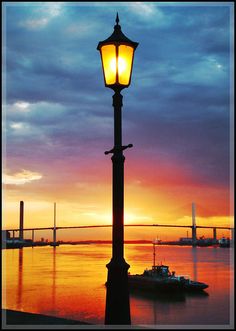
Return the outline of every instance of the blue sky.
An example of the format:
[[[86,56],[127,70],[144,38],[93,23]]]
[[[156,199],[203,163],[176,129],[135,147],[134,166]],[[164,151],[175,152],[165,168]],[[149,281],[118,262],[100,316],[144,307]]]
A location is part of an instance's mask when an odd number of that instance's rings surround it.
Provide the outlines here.
[[[116,15],[118,11],[122,30],[130,39],[139,43],[135,56],[131,86],[123,91],[123,143],[134,143],[134,149],[126,151],[127,185],[137,185],[146,192],[146,188],[171,192],[173,200],[176,189],[189,192],[187,196],[183,194],[183,203],[194,198],[194,191],[199,190],[199,198],[203,187],[217,190],[217,194],[208,193],[209,199],[216,199],[210,203],[213,210],[221,199],[226,199],[221,214],[226,215],[228,211],[229,191],[230,143],[230,103],[232,99],[232,71],[233,47],[232,43],[233,15],[233,2],[190,3],[172,2],[96,2],[85,3],[43,2],[4,2],[3,7],[3,43],[5,95],[3,132],[4,138],[4,180],[8,190],[7,198],[14,203],[21,197],[28,199],[49,200],[56,196],[58,200],[77,199],[78,195],[90,195],[95,201],[100,189],[99,179],[105,183],[110,182],[110,160],[102,153],[113,146],[113,130],[112,90],[105,88],[103,78],[99,53],[96,49],[98,42],[107,38],[113,31]]]

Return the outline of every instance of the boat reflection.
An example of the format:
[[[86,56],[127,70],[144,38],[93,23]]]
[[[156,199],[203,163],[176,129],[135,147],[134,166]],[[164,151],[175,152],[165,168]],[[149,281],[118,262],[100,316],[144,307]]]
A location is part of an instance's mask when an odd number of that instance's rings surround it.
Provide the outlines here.
[[[185,293],[186,297],[190,297],[201,298],[206,298],[210,295],[206,292],[204,291],[201,291],[197,292],[187,292]]]
[[[148,299],[155,301],[166,302],[184,302],[186,299],[185,293],[183,292],[149,292],[141,289],[135,288],[131,288],[130,291],[130,297],[138,297]]]
[[[141,289],[135,288],[131,288],[130,291],[130,298],[134,297],[134,298],[138,297],[161,302],[183,302],[187,300],[185,299],[192,297],[201,299],[202,298],[206,298],[210,295],[208,293],[204,291],[196,292],[149,292]]]

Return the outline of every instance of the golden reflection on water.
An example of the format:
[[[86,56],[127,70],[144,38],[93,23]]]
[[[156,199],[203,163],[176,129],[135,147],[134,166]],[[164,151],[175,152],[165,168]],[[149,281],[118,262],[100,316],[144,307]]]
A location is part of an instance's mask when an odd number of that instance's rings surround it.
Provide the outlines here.
[[[193,247],[192,249],[193,263],[193,280],[197,281],[197,247]]]
[[[5,308],[44,314],[80,320],[96,324],[104,324],[105,301],[106,293],[105,284],[107,276],[106,264],[111,260],[111,246],[103,244],[92,245],[63,245],[56,247],[40,247],[4,250],[3,254],[6,258],[6,278],[3,284],[6,290]],[[208,296],[197,296],[185,295],[165,297],[154,295],[147,295],[131,292],[130,297],[132,324],[155,324],[159,325],[180,324],[201,324],[205,325],[225,324],[229,323],[230,271],[229,249],[158,246],[157,251],[157,263],[162,262],[170,266],[171,271],[175,270],[177,275],[183,274],[188,275],[193,279],[205,282],[210,285],[207,290]],[[130,274],[141,273],[147,267],[151,267],[153,260],[151,245],[130,245],[125,245],[126,261],[131,265]]]
[[[52,305],[53,309],[52,310],[56,311],[56,247],[53,247],[52,258],[53,258],[52,271]]]
[[[18,310],[21,310],[22,297],[23,287],[23,251],[24,253],[23,248],[20,248],[18,251],[19,256],[18,269],[18,280],[17,297],[16,306]]]

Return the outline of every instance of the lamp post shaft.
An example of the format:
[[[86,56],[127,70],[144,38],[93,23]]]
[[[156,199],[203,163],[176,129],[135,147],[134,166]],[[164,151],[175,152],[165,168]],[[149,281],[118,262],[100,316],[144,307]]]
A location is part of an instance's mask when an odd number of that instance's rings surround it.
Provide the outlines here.
[[[122,144],[122,110],[123,102],[122,104],[123,97],[119,91],[116,91],[114,95],[113,96],[113,104],[112,104],[114,108],[114,147],[120,148],[121,150]]]
[[[112,157],[113,169],[112,175],[113,191],[113,231],[112,235],[113,241],[112,253],[113,259],[118,260],[123,259],[124,233],[124,169],[124,164],[125,158],[123,154],[122,147],[122,100],[123,98],[120,92],[116,92],[113,96],[114,118],[114,152]]]
[[[112,239],[112,259],[107,266],[108,270],[106,303],[105,324],[122,325],[128,325],[131,323],[130,318],[129,292],[128,283],[128,270],[130,266],[125,262],[124,255],[124,164],[125,158],[123,154],[122,141],[122,96],[118,90],[113,96],[114,118],[114,144],[112,160],[113,166],[113,177],[112,181],[113,185],[113,216]]]

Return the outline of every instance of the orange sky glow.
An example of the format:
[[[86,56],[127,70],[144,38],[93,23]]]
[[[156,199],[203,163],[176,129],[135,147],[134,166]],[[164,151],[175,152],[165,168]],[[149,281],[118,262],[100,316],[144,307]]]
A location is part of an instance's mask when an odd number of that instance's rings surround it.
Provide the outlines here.
[[[229,192],[223,187],[213,187],[203,183],[198,185],[197,179],[191,180],[191,174],[187,171],[183,171],[180,165],[138,163],[127,157],[125,164],[125,224],[166,224],[191,225],[192,221],[191,214],[191,204],[195,201],[197,225],[216,226],[230,226],[231,222],[229,211]],[[77,177],[76,170],[71,169],[70,174],[63,175],[63,167],[61,167],[61,178],[65,181],[56,181],[57,174],[43,176],[37,180],[30,180],[22,184],[14,185],[12,177],[12,183],[8,185],[4,193],[5,198],[4,223],[4,228],[19,228],[19,201],[24,200],[24,228],[53,226],[54,216],[54,202],[57,202],[57,226],[97,225],[112,224],[111,199],[112,188],[111,181],[111,161],[105,157],[101,162],[91,166],[85,166]],[[173,240],[182,237],[191,236],[191,229],[175,228],[137,228],[125,228],[125,239],[129,240],[136,239],[152,240],[154,236],[164,240]],[[107,228],[100,229],[62,230],[58,231],[58,240],[83,240],[90,239],[111,240],[111,229]],[[52,232],[40,231],[36,236],[51,239]],[[203,235],[207,237],[212,237],[212,231],[199,229],[198,236]],[[219,235],[230,235],[228,230],[218,230]],[[30,237],[31,233],[26,233],[26,237]],[[19,179],[19,175],[14,176]]]

